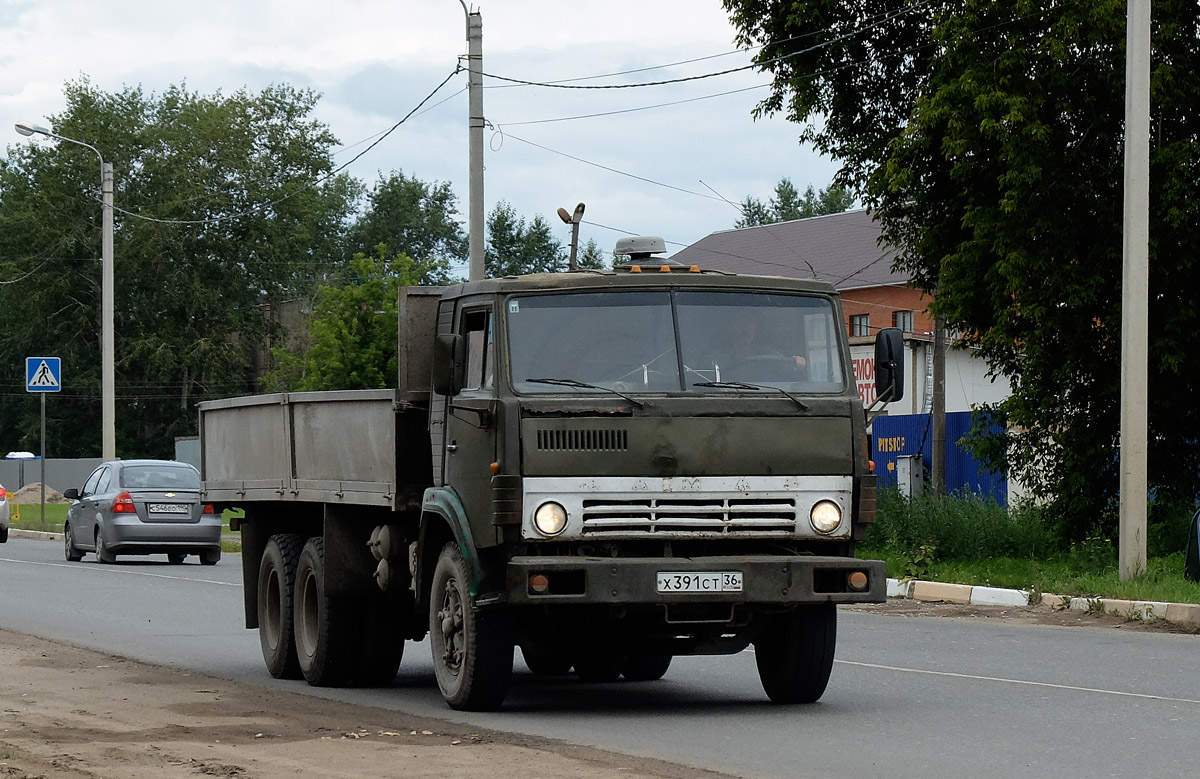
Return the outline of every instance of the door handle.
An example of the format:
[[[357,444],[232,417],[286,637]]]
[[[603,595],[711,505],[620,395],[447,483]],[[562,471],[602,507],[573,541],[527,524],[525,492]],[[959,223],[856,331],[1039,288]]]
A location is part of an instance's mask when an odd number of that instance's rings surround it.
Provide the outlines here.
[[[452,442],[446,445],[446,452],[453,453],[457,451],[458,447],[456,442]]]

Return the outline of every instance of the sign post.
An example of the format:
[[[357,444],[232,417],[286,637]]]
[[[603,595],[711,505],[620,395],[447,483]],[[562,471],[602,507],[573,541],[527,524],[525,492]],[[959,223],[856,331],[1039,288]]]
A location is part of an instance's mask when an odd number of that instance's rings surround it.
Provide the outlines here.
[[[26,357],[26,388],[28,392],[40,393],[41,412],[40,416],[41,430],[41,524],[45,528],[45,472],[46,450],[46,393],[61,391],[61,361],[59,357]]]

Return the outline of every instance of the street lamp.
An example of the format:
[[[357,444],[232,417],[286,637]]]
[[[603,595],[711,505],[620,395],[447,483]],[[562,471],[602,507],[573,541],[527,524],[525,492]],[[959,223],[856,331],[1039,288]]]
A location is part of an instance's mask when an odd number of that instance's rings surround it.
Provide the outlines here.
[[[25,136],[42,135],[88,148],[100,158],[103,208],[102,229],[102,281],[101,285],[102,301],[101,331],[102,353],[102,452],[104,461],[116,460],[115,441],[115,387],[114,342],[113,203],[114,180],[112,164],[105,162],[99,150],[87,143],[55,134],[47,128],[35,124],[20,122],[14,126],[17,132]]]
[[[565,209],[560,207],[557,212],[561,220],[572,227],[572,236],[570,246],[570,250],[568,270],[573,271],[577,270],[577,256],[579,224],[585,211],[585,204],[578,203],[573,213],[568,213]]]

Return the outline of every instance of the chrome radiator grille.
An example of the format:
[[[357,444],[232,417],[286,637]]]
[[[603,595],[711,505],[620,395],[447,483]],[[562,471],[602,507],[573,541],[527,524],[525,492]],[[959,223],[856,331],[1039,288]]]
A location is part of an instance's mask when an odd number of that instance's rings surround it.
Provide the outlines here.
[[[691,535],[724,534],[770,534],[793,535],[796,522],[796,507],[794,499],[784,498],[754,499],[709,496],[702,499],[658,498],[619,500],[583,500],[582,505],[583,535],[588,536],[670,533]]]

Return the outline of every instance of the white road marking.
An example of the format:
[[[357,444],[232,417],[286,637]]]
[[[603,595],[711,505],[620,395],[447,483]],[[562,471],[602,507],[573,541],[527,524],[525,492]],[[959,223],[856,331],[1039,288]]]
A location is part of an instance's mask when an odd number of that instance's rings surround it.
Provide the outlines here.
[[[73,570],[80,570],[138,576],[221,585],[228,586],[240,587],[242,582],[226,582],[193,578],[126,569],[112,566],[104,566],[75,563],[52,563],[0,558],[0,562],[5,562],[38,566],[67,568]]]
[[[1200,700],[1112,690],[1065,685],[1035,681],[927,670],[842,660],[835,660],[836,663],[874,669],[982,681],[996,682],[1056,689],[1154,700],[1179,703],[1200,704]]]

